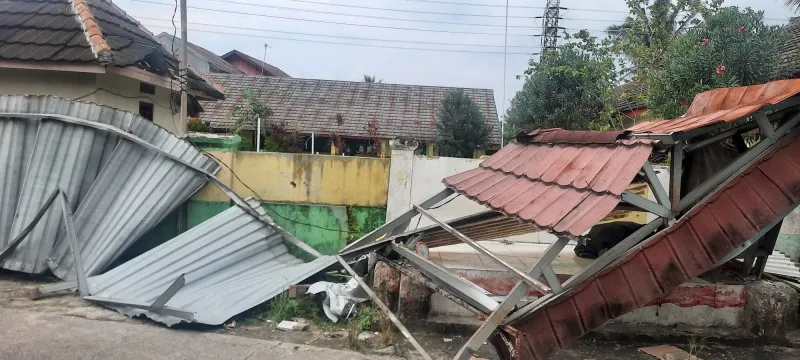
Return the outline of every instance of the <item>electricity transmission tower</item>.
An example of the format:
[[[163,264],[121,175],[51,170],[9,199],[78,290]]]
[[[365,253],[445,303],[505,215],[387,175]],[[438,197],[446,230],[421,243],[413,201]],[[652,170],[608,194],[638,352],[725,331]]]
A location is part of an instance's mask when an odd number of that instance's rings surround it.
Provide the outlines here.
[[[548,0],[542,17],[542,54],[556,49],[557,44],[557,40],[559,37],[559,30],[564,29],[563,27],[559,27],[559,20],[561,20],[560,14],[560,10],[566,10],[566,8],[560,7],[560,0]]]

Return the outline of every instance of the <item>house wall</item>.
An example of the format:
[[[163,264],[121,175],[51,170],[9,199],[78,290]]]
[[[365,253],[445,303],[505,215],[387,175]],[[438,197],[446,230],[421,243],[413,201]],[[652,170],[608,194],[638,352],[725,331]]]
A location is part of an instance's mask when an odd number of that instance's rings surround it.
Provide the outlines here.
[[[70,99],[97,103],[139,114],[139,100],[154,103],[154,123],[172,132],[176,132],[179,114],[173,114],[169,108],[170,100],[169,92],[166,88],[156,87],[156,95],[143,94],[139,92],[140,81],[114,74],[100,74],[22,69],[0,69],[0,95],[17,95],[21,94],[36,95],[53,95]]]
[[[251,75],[262,75],[262,68],[254,65],[249,62],[238,57],[231,57],[226,60],[236,68],[246,74]],[[265,73],[264,75],[270,75]]]
[[[269,214],[277,224],[324,254],[335,254],[349,242],[384,224],[388,184],[389,159],[300,154],[210,151],[212,155],[224,164],[217,177],[243,197],[253,196],[253,190]],[[231,206],[230,199],[213,185],[208,185],[186,203],[187,226],[190,228],[210,218]]]

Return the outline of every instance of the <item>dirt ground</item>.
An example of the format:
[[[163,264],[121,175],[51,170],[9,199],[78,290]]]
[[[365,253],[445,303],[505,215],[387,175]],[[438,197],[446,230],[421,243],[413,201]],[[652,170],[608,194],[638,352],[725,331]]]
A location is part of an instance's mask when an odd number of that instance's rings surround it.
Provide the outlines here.
[[[410,346],[399,336],[395,347],[387,344],[380,331],[367,341],[350,341],[347,329],[336,329],[330,326],[322,327],[311,324],[309,331],[287,332],[276,330],[273,322],[251,319],[238,319],[235,326],[221,327],[182,325],[180,329],[204,333],[217,333],[310,346],[335,349],[353,350],[372,355],[396,355],[415,358]],[[60,296],[30,301],[29,294],[33,288],[55,280],[50,278],[32,277],[24,274],[0,272],[0,309],[15,309],[103,321],[123,322],[145,326],[163,328],[162,325],[143,319],[129,319],[115,312],[86,302],[74,295]],[[744,360],[749,359],[782,360],[800,359],[800,349],[788,347],[732,347],[701,340],[685,343],[671,344],[698,355],[702,359]],[[561,360],[654,359],[638,351],[639,347],[658,345],[636,342],[604,341],[590,338],[584,340],[568,350],[562,350],[551,358]],[[413,335],[435,359],[447,359],[452,357],[469,337],[471,329],[467,327],[448,328],[421,326],[410,327]],[[478,354],[487,359],[497,359],[495,352],[490,346],[484,346]]]

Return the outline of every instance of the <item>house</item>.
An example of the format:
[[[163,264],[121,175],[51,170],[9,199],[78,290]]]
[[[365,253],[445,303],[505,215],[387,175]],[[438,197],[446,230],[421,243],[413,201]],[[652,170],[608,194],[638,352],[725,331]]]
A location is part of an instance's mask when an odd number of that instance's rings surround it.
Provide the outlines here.
[[[617,102],[617,111],[620,115],[626,127],[635,125],[637,122],[647,110],[646,100],[647,92],[647,84],[643,82],[633,81],[614,88],[614,95]]]
[[[221,58],[231,64],[240,71],[245,74],[252,75],[270,76],[279,77],[291,77],[279,68],[252,57],[237,50],[231,50],[231,51],[221,56]]]
[[[242,74],[242,72],[219,56],[208,50],[195,44],[188,42],[187,51],[187,59],[189,64],[195,69],[205,74],[212,73],[219,73]],[[162,32],[156,36],[159,42],[168,50],[172,52],[175,56],[179,56],[182,43],[180,37],[174,37],[166,32]]]
[[[210,79],[226,88],[226,100],[201,102],[205,110],[201,118],[213,132],[226,132],[236,127],[235,115],[236,109],[246,104],[245,92],[253,91],[272,112],[268,120],[273,123],[283,123],[288,129],[299,132],[305,140],[303,150],[324,153],[337,153],[337,149],[332,145],[331,138],[339,136],[347,142],[346,154],[357,154],[369,151],[370,144],[379,139],[382,144],[381,149],[388,149],[389,140],[398,138],[417,141],[425,145],[418,148],[430,155],[435,155],[436,123],[439,105],[444,96],[456,88],[445,87],[307,79],[226,74],[209,74]],[[479,107],[492,128],[487,151],[491,152],[499,148],[501,135],[493,91],[489,89],[463,89]],[[247,129],[251,135],[253,129],[250,125]]]
[[[153,35],[115,4],[105,0],[7,0],[0,3],[0,94],[56,95],[70,99],[98,103],[138,114],[179,135],[185,134],[185,121],[179,116],[180,102],[177,58],[164,49]],[[224,99],[223,90],[195,71],[189,71],[189,113],[194,116],[202,110],[197,100]]]

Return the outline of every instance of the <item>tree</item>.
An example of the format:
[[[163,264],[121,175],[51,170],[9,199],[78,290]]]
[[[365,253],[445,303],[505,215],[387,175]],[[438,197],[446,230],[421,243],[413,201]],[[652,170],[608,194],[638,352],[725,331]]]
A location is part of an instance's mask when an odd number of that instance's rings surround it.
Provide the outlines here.
[[[612,50],[608,41],[598,42],[597,38],[591,36],[584,30],[572,36],[566,35],[567,40],[576,40],[562,44],[553,51],[542,54],[538,62],[531,60],[526,74],[524,87],[513,98],[505,116],[506,123],[504,136],[509,139],[521,131],[528,131],[538,128],[551,128],[556,127],[573,130],[596,129],[604,129],[609,128],[616,109],[613,94],[616,76]]]
[[[457,89],[446,95],[442,100],[438,109],[436,144],[440,155],[454,157],[471,158],[476,149],[485,147],[492,129],[486,122],[484,116],[479,108],[462,89]]]
[[[240,136],[244,130],[255,130],[260,119],[262,126],[262,135],[264,138],[264,150],[268,151],[283,152],[299,152],[300,148],[299,144],[301,139],[297,129],[290,128],[285,121],[269,121],[269,117],[273,114],[272,110],[261,100],[260,96],[251,90],[248,90],[243,93],[245,104],[236,106],[233,113],[233,117],[235,122],[232,132]],[[245,149],[250,149],[249,144],[243,147]],[[261,141],[261,139],[256,139],[256,141]]]
[[[653,114],[666,118],[674,118],[680,116],[687,108],[697,93],[720,87],[753,85],[766,82],[781,76],[784,72],[781,66],[779,47],[786,41],[788,35],[784,27],[765,25],[763,13],[748,8],[741,10],[736,7],[726,7],[717,10],[705,16],[705,21],[683,34],[669,46],[663,67],[654,72],[649,82],[650,88],[648,99],[648,107]]]
[[[612,25],[607,29],[615,41],[617,51],[624,55],[628,69],[622,72],[632,73],[637,80],[642,81],[648,77],[650,72],[660,68],[667,54],[668,47],[677,37],[686,32],[691,25],[697,25],[701,21],[698,17],[709,12],[718,7],[722,0],[626,0],[630,13],[622,24]]]
[[[795,8],[795,10],[800,10],[800,0],[786,0],[785,3],[787,6]]]
[[[370,75],[364,74],[363,77],[363,82],[368,83],[382,83],[382,79],[378,80],[374,75]]]

